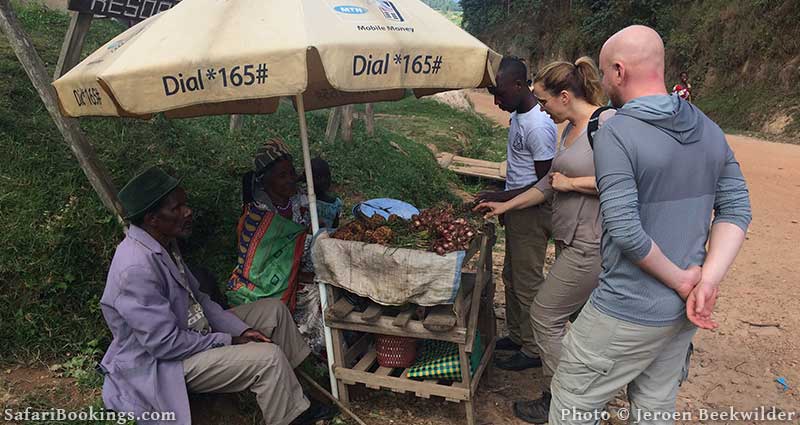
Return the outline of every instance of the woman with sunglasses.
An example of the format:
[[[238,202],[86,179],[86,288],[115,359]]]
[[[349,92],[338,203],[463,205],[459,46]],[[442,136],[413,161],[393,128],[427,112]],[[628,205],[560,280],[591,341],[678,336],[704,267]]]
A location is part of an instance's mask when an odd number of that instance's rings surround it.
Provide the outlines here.
[[[542,179],[527,191],[506,202],[487,202],[479,204],[476,209],[487,211],[487,218],[503,214],[507,211],[530,207],[552,199],[553,213],[552,217],[553,233],[556,244],[556,261],[532,304],[530,313],[536,341],[543,363],[543,373],[547,388],[540,399],[514,402],[514,412],[517,417],[531,423],[544,423],[548,421],[550,398],[550,381],[557,367],[561,351],[561,343],[568,319],[580,310],[597,284],[601,268],[599,199],[595,181],[593,155],[587,136],[587,126],[593,112],[604,103],[597,67],[589,57],[582,57],[574,63],[554,62],[544,67],[534,79],[533,92],[542,109],[557,123],[568,121],[556,153],[548,178]],[[614,112],[610,110],[599,115],[601,123],[609,118]]]

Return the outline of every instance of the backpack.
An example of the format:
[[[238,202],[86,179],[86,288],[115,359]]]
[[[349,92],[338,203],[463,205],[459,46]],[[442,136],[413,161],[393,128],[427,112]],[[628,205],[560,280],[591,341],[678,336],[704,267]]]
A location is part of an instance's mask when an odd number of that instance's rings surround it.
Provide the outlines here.
[[[587,131],[587,136],[590,147],[593,149],[593,137],[599,128],[599,118],[602,113],[607,110],[612,109],[616,109],[609,105],[600,107],[593,112],[588,122]]]

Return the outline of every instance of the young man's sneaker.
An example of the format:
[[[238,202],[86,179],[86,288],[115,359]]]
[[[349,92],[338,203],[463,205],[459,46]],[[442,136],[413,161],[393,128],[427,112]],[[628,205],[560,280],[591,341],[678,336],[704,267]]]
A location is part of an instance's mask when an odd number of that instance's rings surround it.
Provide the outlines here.
[[[310,425],[322,420],[330,420],[338,414],[338,409],[334,406],[330,406],[322,403],[310,397],[308,397],[310,401],[310,407],[307,409],[291,422],[291,425]]]
[[[499,358],[495,360],[495,366],[503,370],[518,371],[530,368],[542,367],[542,360],[538,357],[530,357],[526,355],[521,351],[517,351],[512,356],[501,359]]]
[[[495,350],[513,351],[517,351],[521,349],[521,345],[514,342],[510,337],[506,336],[506,337],[501,338],[496,341]]]
[[[518,401],[514,402],[513,409],[515,416],[524,421],[535,424],[543,424],[548,422],[549,414],[549,410],[551,399],[551,394],[549,391],[545,391],[540,399],[532,400]]]

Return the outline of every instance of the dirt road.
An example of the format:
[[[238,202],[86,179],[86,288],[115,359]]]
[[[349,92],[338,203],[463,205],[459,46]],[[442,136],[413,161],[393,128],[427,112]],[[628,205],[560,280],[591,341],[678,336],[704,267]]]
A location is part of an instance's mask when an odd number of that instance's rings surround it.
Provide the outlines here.
[[[797,246],[800,241],[800,146],[774,143],[743,136],[728,135],[728,140],[740,163],[750,190],[754,218],[745,244],[732,269],[725,280],[716,313],[720,328],[715,331],[700,331],[695,339],[696,350],[688,382],[682,386],[679,396],[678,409],[698,413],[698,409],[747,411],[762,406],[774,406],[785,411],[800,411],[800,306],[800,250]],[[539,390],[525,384],[539,377],[539,371],[524,374],[525,381],[512,374],[499,373],[489,380],[487,392],[493,394],[498,385],[509,386],[501,399],[518,396],[537,396]],[[492,97],[485,93],[474,92],[469,94],[477,112],[485,114],[504,126],[508,125],[508,115],[494,106]],[[509,408],[481,404],[487,415],[487,422],[523,423],[514,420]],[[784,377],[791,388],[784,392],[775,379]]]

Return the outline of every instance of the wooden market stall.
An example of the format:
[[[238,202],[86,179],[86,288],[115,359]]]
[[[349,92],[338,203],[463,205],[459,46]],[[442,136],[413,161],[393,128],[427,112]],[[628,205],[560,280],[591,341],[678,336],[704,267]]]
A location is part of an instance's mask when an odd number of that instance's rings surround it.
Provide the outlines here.
[[[440,305],[432,307],[421,307],[411,304],[399,309],[382,306],[373,302],[362,312],[356,311],[354,306],[343,294],[343,290],[336,288],[329,292],[329,306],[325,312],[325,319],[333,334],[334,370],[341,400],[348,402],[348,385],[362,384],[371,389],[386,389],[400,393],[410,392],[421,398],[439,396],[450,402],[464,403],[468,425],[475,425],[474,402],[479,384],[493,356],[496,334],[493,304],[495,289],[492,270],[492,249],[496,240],[494,224],[487,223],[467,251],[461,274],[462,282],[453,305]],[[375,344],[375,335],[386,335],[453,342],[457,345],[462,380],[420,380],[407,377],[410,368],[396,368],[384,367],[379,364]],[[471,370],[470,357],[479,334],[482,357],[473,375],[462,372]],[[355,343],[345,346],[343,331],[356,331],[365,333]]]

